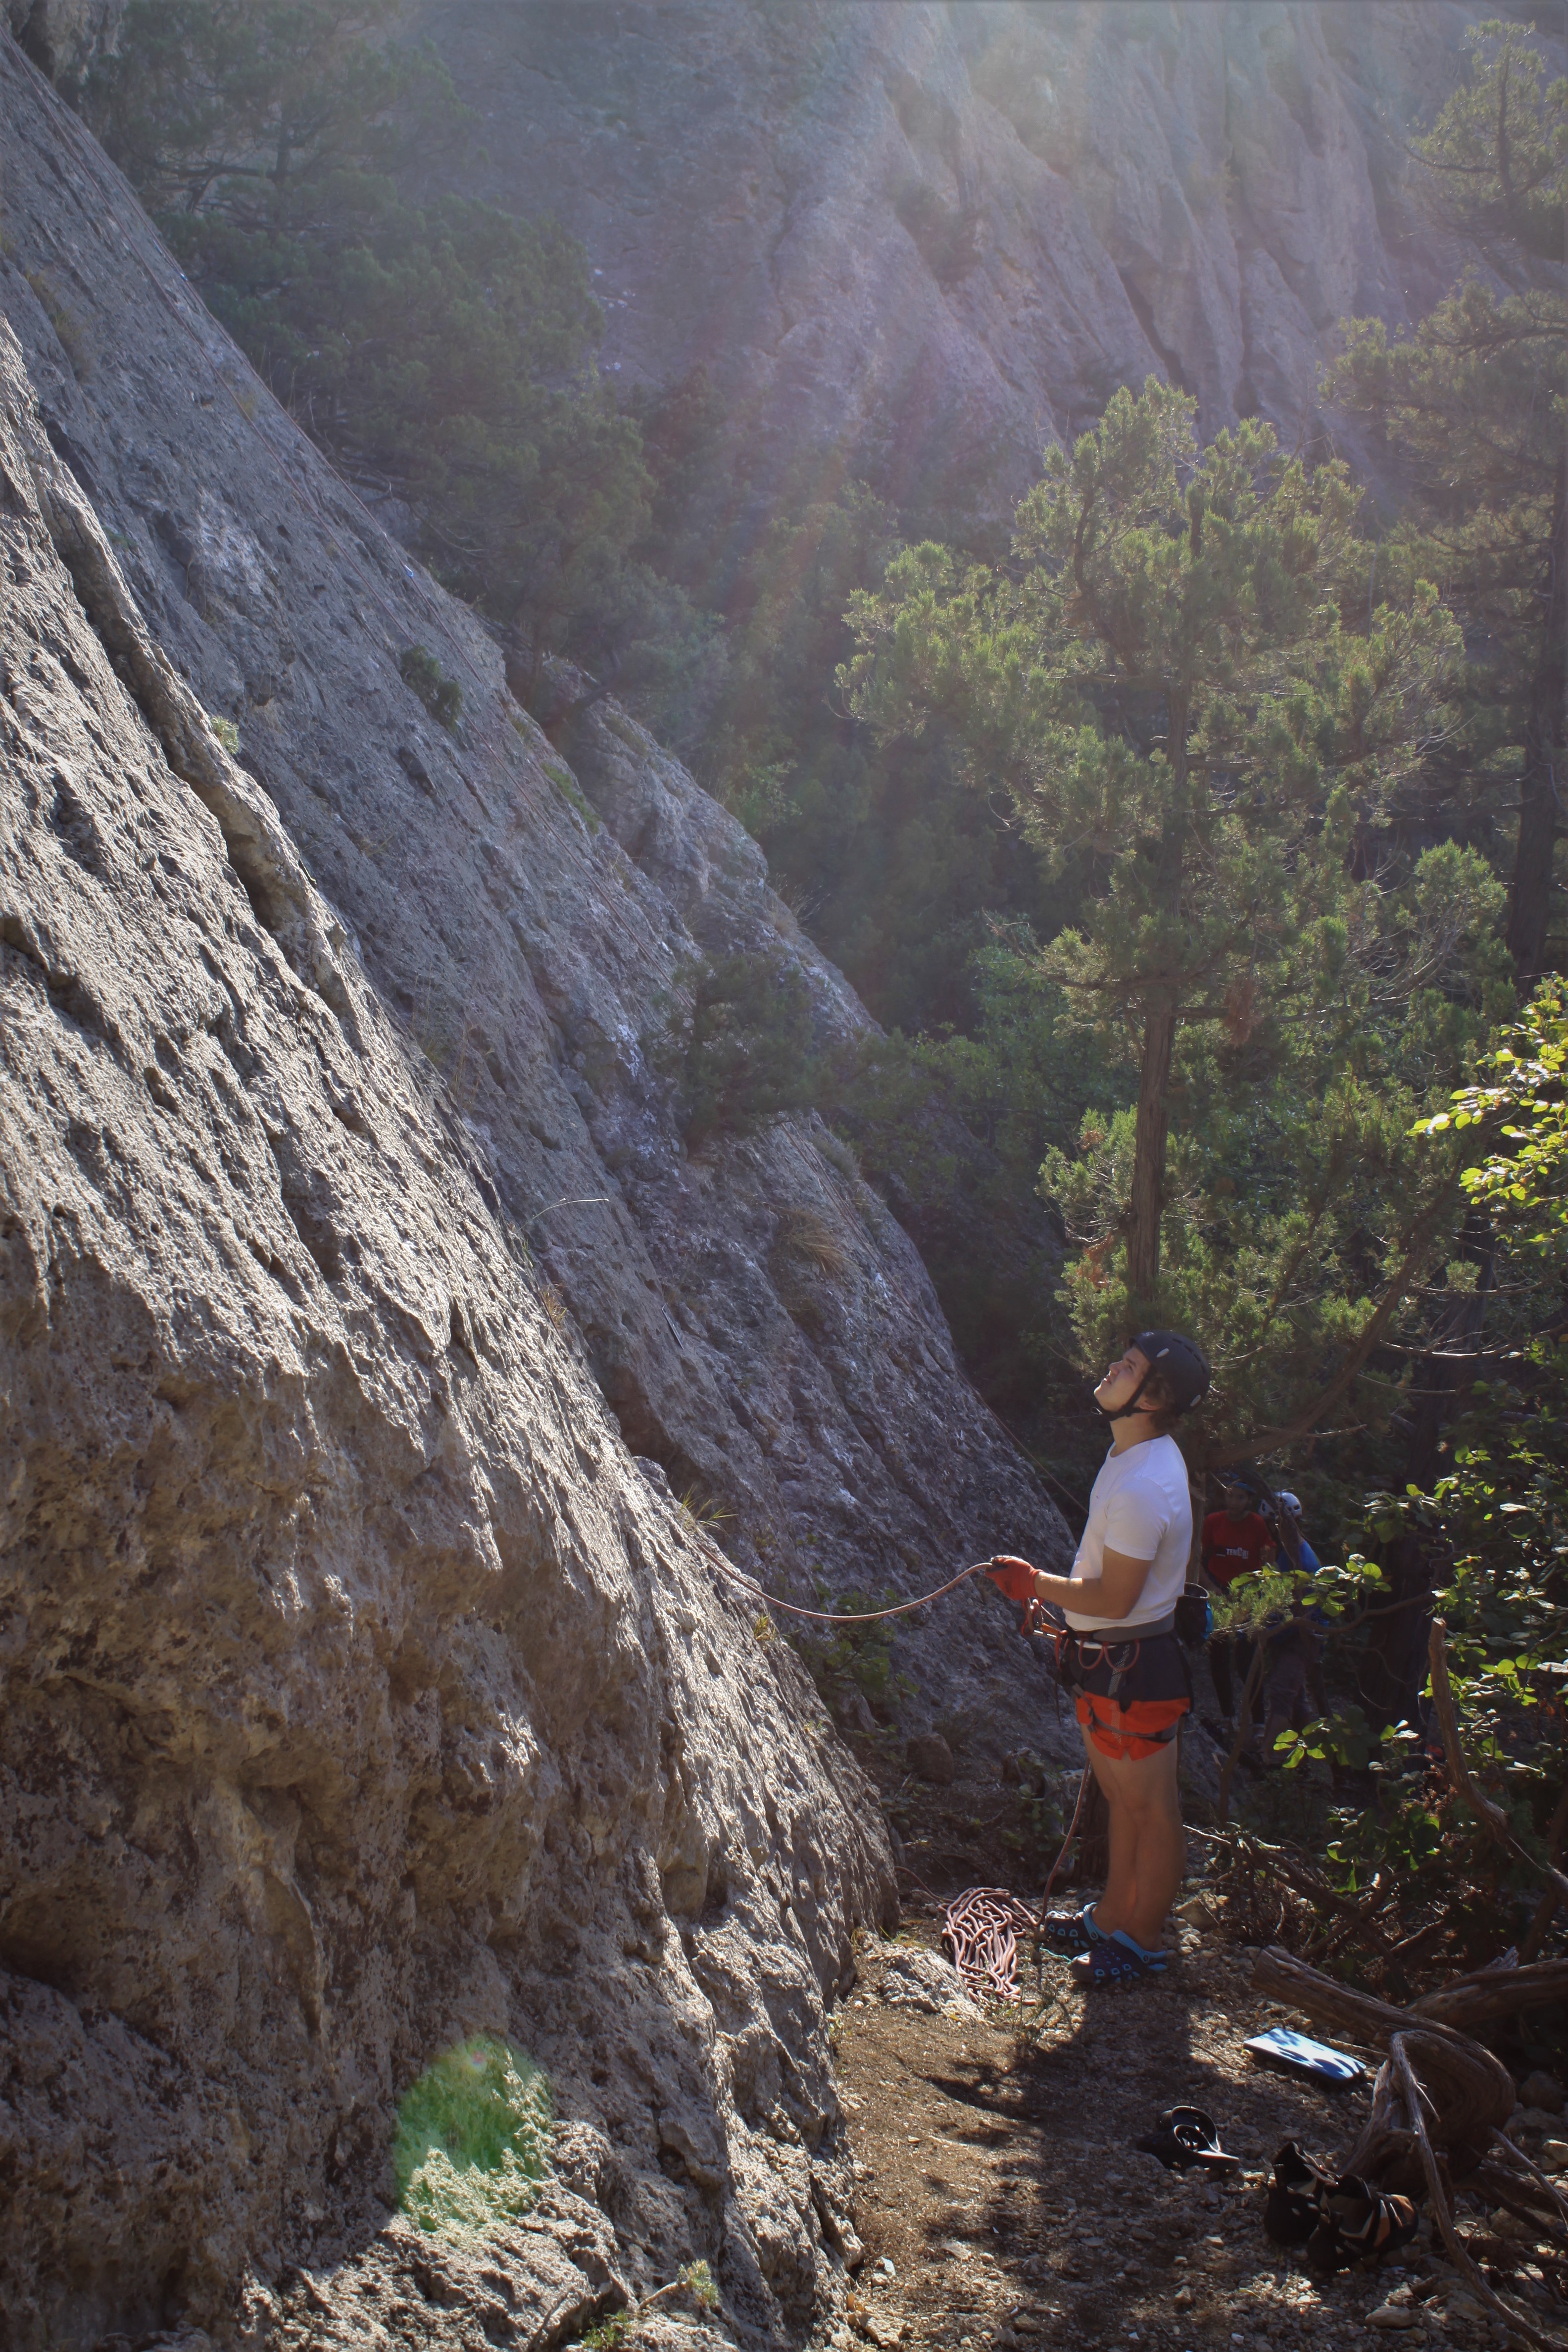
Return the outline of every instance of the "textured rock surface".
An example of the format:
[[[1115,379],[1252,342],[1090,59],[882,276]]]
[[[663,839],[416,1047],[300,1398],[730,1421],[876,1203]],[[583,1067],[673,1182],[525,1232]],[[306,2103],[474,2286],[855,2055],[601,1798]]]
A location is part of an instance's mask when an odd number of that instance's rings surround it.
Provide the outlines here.
[[[449,2302],[528,2344],[695,2252],[715,2260],[742,2329],[804,2328],[829,2284],[825,2242],[849,2194],[822,2014],[890,1876],[872,1806],[789,1651],[713,1582],[683,1523],[631,1465],[586,1366],[444,1133],[440,1108],[268,809],[142,631],[110,548],[39,425],[10,331],[0,331],[5,879],[0,893],[0,1360],[4,1380],[0,1771],[0,2172],[7,2185],[0,2281],[8,2343],[37,2347],[146,2333],[181,2312],[217,2333],[294,2342],[318,2303],[353,2334],[353,2305],[378,2298],[388,2340],[424,2339],[395,2309]],[[556,2187],[528,2221],[469,2258],[384,2230],[392,2100],[440,2049],[478,2028],[509,2032],[549,2068],[562,2111]]]
[[[124,12],[125,0],[5,0],[5,18],[12,33],[36,65],[58,84],[69,87],[102,50],[112,49]]]
[[[241,762],[263,786],[372,978],[428,1066],[448,1140],[514,1247],[549,1274],[632,1450],[663,1464],[677,1496],[693,1491],[728,1511],[726,1547],[779,1591],[812,1601],[815,1581],[919,1592],[998,1548],[1061,1556],[1060,1519],[963,1376],[919,1255],[826,1129],[800,1119],[689,1159],[644,1045],[679,976],[704,952],[769,947],[799,963],[826,1032],[869,1025],[858,1000],[767,887],[762,855],[742,830],[615,706],[599,706],[563,761],[510,699],[491,641],[384,537],[281,414],[191,296],[100,152],[10,49],[0,76],[7,153],[5,305],[28,355],[48,433],[108,530],[151,633],[210,710],[238,726]],[[910,1717],[1033,1705],[1034,1674],[995,1596],[969,1589],[903,1646],[926,1691]],[[425,644],[465,692],[459,734],[443,731],[396,674],[408,644]],[[842,1257],[826,1268],[791,1247],[791,1216],[826,1224]]]
[[[1079,430],[1118,383],[1166,373],[1197,394],[1206,431],[1257,407],[1295,439],[1333,322],[1348,310],[1400,320],[1450,281],[1459,258],[1414,205],[1399,142],[1454,86],[1464,26],[1489,11],[1441,0],[1148,0],[1147,5],[981,0],[674,0],[663,6],[427,0],[416,12],[484,123],[462,166],[468,188],[521,209],[552,209],[586,241],[607,319],[606,365],[661,383],[705,363],[764,467],[829,446],[905,497],[1022,483],[1046,439]]]
[[[876,1809],[789,1651],[728,1588],[626,1448],[732,1509],[726,1545],[772,1579],[924,1586],[1004,1541],[1060,1558],[1060,1522],[963,1378],[919,1259],[822,1129],[795,1121],[690,1163],[641,1045],[651,1004],[700,943],[778,940],[808,973],[825,1026],[866,1017],[768,892],[756,849],[643,734],[605,709],[568,772],[511,702],[489,642],[405,562],[281,416],[191,296],[114,173],[11,41],[0,34],[0,2341],[34,2350],[174,2326],[255,2342],[544,2343],[694,2253],[712,2260],[738,2331],[799,2336],[828,2305],[854,2231],[823,2010],[890,1879]],[[471,2256],[387,2224],[392,2103],[431,2056],[475,2028],[507,2031],[552,2072],[563,2116],[552,2192],[527,2221]],[[907,1649],[930,1712],[1030,1723],[1035,1672],[993,1595],[972,1587]],[[459,734],[433,727],[395,667],[416,641],[464,684]],[[827,1223],[846,1262],[829,1275],[778,1245],[786,1207]],[[237,764],[206,715],[238,727]]]

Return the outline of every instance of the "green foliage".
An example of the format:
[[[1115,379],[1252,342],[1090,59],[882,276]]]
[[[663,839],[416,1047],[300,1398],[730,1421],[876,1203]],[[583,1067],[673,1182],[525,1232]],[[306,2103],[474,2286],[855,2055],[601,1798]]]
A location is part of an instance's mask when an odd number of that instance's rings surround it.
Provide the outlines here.
[[[480,2034],[446,2053],[418,2078],[400,2101],[393,2156],[400,2209],[424,2231],[466,2242],[529,2209],[545,2175],[553,2105],[547,2078],[522,2052],[498,2037]]]
[[[1542,55],[1531,43],[1535,28],[1495,18],[1468,27],[1465,38],[1472,53],[1466,82],[1445,105],[1431,133],[1415,144],[1436,181],[1448,217],[1490,243],[1508,242],[1532,255],[1560,264],[1563,258],[1563,222],[1568,202],[1568,78],[1546,83]]]
[[[896,1717],[898,1706],[916,1693],[916,1685],[896,1666],[893,1644],[897,1624],[911,1621],[875,1620],[868,1623],[835,1626],[819,1633],[805,1629],[793,1638],[823,1699],[834,1712],[851,1688],[856,1689],[882,1721]],[[877,1597],[856,1587],[831,1598],[826,1586],[818,1580],[816,1590],[819,1607],[839,1614],[858,1615],[897,1605],[904,1597],[890,1590]]]
[[[822,1082],[822,1061],[816,1049],[811,992],[798,968],[777,955],[739,953],[708,962],[686,978],[691,993],[679,999],[674,1025],[655,1049],[655,1063],[676,1080],[679,1113],[689,1146],[696,1150],[718,1133],[744,1137],[773,1115],[811,1105]]]
[[[1445,843],[1392,890],[1346,872],[1352,845],[1447,726],[1445,689],[1458,650],[1454,625],[1425,583],[1369,611],[1349,588],[1365,576],[1351,486],[1339,467],[1309,475],[1254,424],[1198,449],[1190,401],[1152,381],[1139,401],[1121,392],[1070,456],[1048,452],[1043,479],[1019,508],[1011,571],[965,565],[931,543],[897,556],[881,591],[851,604],[860,650],[841,675],[854,709],[885,739],[915,744],[942,726],[977,785],[1002,784],[1043,861],[1069,884],[1075,916],[1031,960],[1042,997],[1055,997],[1057,1033],[1079,1031],[1122,1086],[1101,1084],[1074,1138],[1058,1132],[1043,1152],[1042,1183],[1080,1249],[1066,1293],[1085,1359],[1143,1318],[1187,1323],[1247,1371],[1233,1416],[1257,1424],[1264,1401],[1284,1414],[1328,1366],[1362,1346],[1389,1276],[1439,1244],[1442,1182],[1412,1195],[1407,1111],[1434,1077],[1451,1082],[1487,1017],[1507,1001],[1492,936],[1499,891],[1483,860]],[[1395,1202],[1409,1212],[1398,1244],[1372,1242]]]
[[[1454,1092],[1450,1108],[1424,1119],[1415,1131],[1423,1138],[1461,1137],[1473,1156],[1460,1179],[1477,1203],[1505,1220],[1517,1244],[1560,1265],[1568,1244],[1568,1106],[1564,1084],[1568,1063],[1568,984],[1554,980],[1541,986],[1523,1015],[1486,1058],[1478,1082]]]
[[[707,2261],[697,2261],[681,2267],[678,2274],[678,2284],[690,2298],[699,2310],[708,2314],[720,2307],[720,2294]]]
[[[462,691],[458,682],[445,676],[436,656],[425,646],[416,645],[405,648],[399,659],[399,674],[438,723],[455,731],[462,708]]]

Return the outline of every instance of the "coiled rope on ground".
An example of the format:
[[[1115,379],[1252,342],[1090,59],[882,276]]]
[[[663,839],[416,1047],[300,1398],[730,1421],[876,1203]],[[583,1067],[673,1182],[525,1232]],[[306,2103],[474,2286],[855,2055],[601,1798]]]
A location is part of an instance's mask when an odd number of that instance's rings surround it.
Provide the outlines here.
[[[943,1907],[943,1939],[967,1990],[1011,2000],[1018,1995],[1016,1978],[1019,1935],[1039,1937],[1052,1889],[1075,1837],[1090,1775],[1086,1766],[1068,1832],[1046,1883],[1037,1912],[1005,1889],[984,1887],[970,1888]]]
[[[1039,1916],[1008,1890],[992,1887],[971,1888],[943,1908],[943,1940],[967,1990],[1006,2000],[1016,1999],[1018,1937],[1038,1935]]]

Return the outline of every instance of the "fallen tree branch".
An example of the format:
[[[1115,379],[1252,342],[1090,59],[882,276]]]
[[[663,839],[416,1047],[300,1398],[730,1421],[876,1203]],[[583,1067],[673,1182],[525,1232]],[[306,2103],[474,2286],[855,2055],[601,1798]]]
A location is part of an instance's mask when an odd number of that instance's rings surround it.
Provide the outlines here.
[[[1560,2347],[1536,2330],[1531,2323],[1504,2305],[1486,2282],[1457,2230],[1422,2113],[1422,2095],[1408,2056],[1405,2034],[1395,2032],[1390,2042],[1390,2059],[1403,2090],[1414,2141],[1419,2155],[1432,2210],[1450,2258],[1489,2310],[1509,2328],[1545,2352],[1560,2352]]]
[[[1458,1979],[1419,1998],[1410,2005],[1413,2019],[1436,2020],[1463,2031],[1525,2009],[1568,2000],[1568,1958],[1497,1971],[1483,1971]]]
[[[1388,2052],[1396,2034],[1406,2037],[1435,2105],[1436,2136],[1446,2149],[1459,2152],[1463,2161],[1478,2161],[1491,2130],[1506,2123],[1515,2103],[1514,2079],[1500,2059],[1468,2035],[1439,2020],[1431,2020],[1331,1979],[1281,1949],[1270,1948],[1258,1954],[1251,1977],[1255,1989],[1320,2021],[1350,2038]],[[1349,2169],[1365,2171],[1372,2161],[1365,2133]],[[1390,2147],[1380,2151],[1384,2161],[1391,2161],[1401,2152]]]
[[[1492,1842],[1530,1870],[1546,1877],[1561,1900],[1568,1898],[1568,1878],[1551,1863],[1542,1863],[1521,1843],[1502,1809],[1486,1797],[1476,1783],[1462,1752],[1446,1655],[1446,1623],[1435,1618],[1429,1634],[1429,1657],[1433,1702],[1441,1731],[1446,1759],[1454,1788],[1471,1810]]]
[[[1379,1956],[1391,1956],[1398,1948],[1373,1924],[1375,1914],[1389,1902],[1394,1890],[1379,1885],[1370,1898],[1358,1905],[1339,1895],[1314,1873],[1283,1851],[1249,1838],[1244,1843],[1247,1857],[1259,1868],[1276,1876],[1316,1906],[1345,1923],[1346,1929],[1369,1944]]]
[[[1527,2171],[1551,2201],[1562,2221],[1568,2224],[1568,2200],[1552,2179],[1537,2168],[1529,2157],[1501,2131],[1494,2128],[1492,2136],[1495,2141]]]

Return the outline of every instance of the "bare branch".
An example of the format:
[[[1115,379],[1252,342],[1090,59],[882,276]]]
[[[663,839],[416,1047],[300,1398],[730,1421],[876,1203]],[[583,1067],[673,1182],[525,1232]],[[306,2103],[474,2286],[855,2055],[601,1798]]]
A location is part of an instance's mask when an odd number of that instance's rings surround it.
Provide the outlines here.
[[[1552,1864],[1540,1862],[1518,1839],[1505,1812],[1479,1789],[1463,1755],[1446,1656],[1446,1623],[1434,1619],[1428,1641],[1433,1701],[1442,1734],[1445,1753],[1453,1787],[1469,1807],[1492,1842],[1530,1870],[1546,1877],[1560,1899],[1568,1898],[1568,1878]]]

